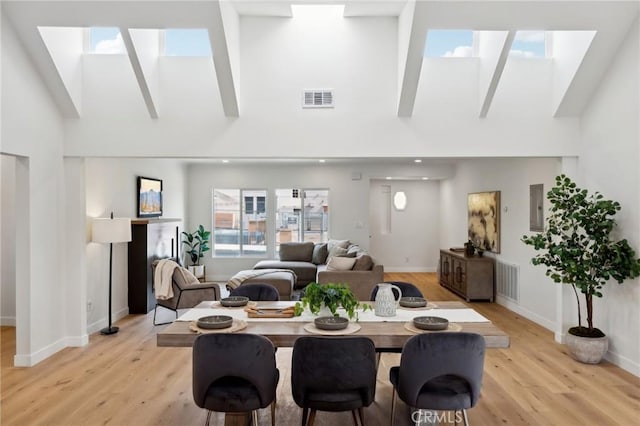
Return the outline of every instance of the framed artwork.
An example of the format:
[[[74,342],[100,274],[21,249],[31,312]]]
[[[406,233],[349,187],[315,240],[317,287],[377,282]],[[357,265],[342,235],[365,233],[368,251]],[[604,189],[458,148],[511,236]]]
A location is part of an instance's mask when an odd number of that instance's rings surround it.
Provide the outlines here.
[[[157,217],[161,216],[163,212],[162,187],[162,180],[138,176],[138,217],[144,218],[151,217]]]
[[[540,232],[544,231],[544,212],[543,210],[544,194],[543,184],[534,184],[530,186],[530,231],[536,232]]]
[[[468,194],[468,238],[478,249],[496,253],[500,253],[500,191],[472,193]]]

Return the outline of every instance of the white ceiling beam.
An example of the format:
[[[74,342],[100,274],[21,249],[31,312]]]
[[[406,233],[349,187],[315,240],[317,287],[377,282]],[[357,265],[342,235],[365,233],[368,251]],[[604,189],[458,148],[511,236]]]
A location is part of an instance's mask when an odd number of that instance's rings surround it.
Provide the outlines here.
[[[482,31],[478,33],[478,46],[480,63],[479,78],[480,108],[479,118],[485,118],[486,117],[496,91],[510,52],[511,46],[515,37],[516,31]]]
[[[423,60],[426,35],[427,29],[423,26],[417,25],[416,21],[420,11],[421,3],[411,0],[406,5],[399,18],[398,32],[399,54],[399,71],[398,108],[397,113],[399,117],[410,117],[413,112]]]
[[[238,17],[237,12],[228,6],[228,4],[223,5],[218,1],[213,9],[213,21],[207,26],[212,50],[214,65],[225,116],[230,117],[239,117],[239,107],[236,86],[234,79],[233,65],[228,44],[229,40],[238,40],[235,38],[238,28]],[[236,48],[233,52],[237,52]]]
[[[129,59],[132,67],[147,109],[151,118],[156,119],[158,118],[158,114],[157,109],[141,64],[140,58],[136,49],[128,28],[120,27],[120,33],[128,54]]]

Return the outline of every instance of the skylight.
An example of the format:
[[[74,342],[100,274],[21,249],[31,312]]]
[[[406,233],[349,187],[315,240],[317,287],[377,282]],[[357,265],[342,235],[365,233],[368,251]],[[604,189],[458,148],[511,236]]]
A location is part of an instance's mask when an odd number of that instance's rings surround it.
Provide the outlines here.
[[[511,57],[530,58],[545,58],[545,31],[518,31],[516,35],[509,54]]]
[[[126,54],[126,49],[121,36],[119,28],[115,27],[91,27],[89,36],[90,40],[90,53],[101,54]]]
[[[473,57],[473,30],[428,30],[424,56],[429,57]]]
[[[165,43],[164,54],[167,56],[188,56],[195,57],[212,56],[212,54],[208,32],[206,29],[167,29],[165,32]]]

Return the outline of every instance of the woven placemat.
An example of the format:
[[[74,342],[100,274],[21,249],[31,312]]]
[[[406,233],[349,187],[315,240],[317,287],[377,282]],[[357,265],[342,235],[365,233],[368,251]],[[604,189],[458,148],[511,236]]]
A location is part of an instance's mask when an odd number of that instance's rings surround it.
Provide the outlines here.
[[[190,330],[194,332],[199,334],[208,333],[231,333],[239,331],[247,327],[247,322],[243,320],[237,319],[233,319],[232,325],[230,327],[219,329],[206,329],[198,327],[197,321],[191,321],[189,327]]]
[[[250,301],[245,305],[237,307],[230,307],[222,306],[221,302],[219,301],[215,301],[211,303],[211,308],[222,309],[226,309],[239,310],[243,309],[247,307],[256,307],[258,303],[255,301]]]
[[[319,329],[312,323],[308,323],[304,325],[304,329],[309,332],[314,334],[327,335],[343,335],[355,333],[361,329],[361,325],[350,322],[346,328],[341,330],[325,330]]]
[[[438,307],[438,305],[432,302],[428,302],[426,306],[422,307],[415,308],[399,306],[398,307],[397,309],[412,311],[427,310],[434,309]]]
[[[454,323],[449,323],[447,329],[441,330],[426,330],[420,329],[414,326],[413,322],[407,322],[403,325],[406,329],[414,333],[418,333],[441,332],[458,332],[462,330],[462,326],[458,324]]]

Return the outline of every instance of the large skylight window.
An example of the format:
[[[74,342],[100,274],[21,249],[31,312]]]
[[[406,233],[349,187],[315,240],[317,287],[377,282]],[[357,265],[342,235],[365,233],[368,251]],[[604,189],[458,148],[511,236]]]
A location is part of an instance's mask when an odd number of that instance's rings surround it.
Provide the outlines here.
[[[509,54],[511,57],[530,58],[545,58],[545,31],[517,31],[516,35]]]
[[[165,32],[165,41],[164,54],[167,56],[189,56],[193,57],[212,56],[208,32],[206,29],[167,29]]]
[[[91,27],[89,33],[90,53],[101,54],[126,54],[126,49],[121,36],[119,28],[115,27]]]
[[[428,30],[424,56],[429,57],[473,57],[473,30]]]

